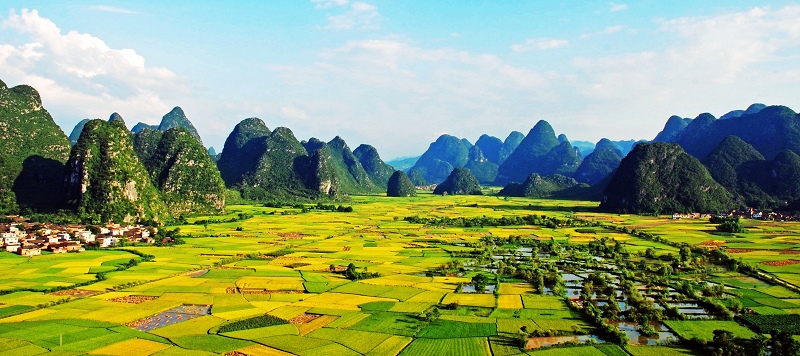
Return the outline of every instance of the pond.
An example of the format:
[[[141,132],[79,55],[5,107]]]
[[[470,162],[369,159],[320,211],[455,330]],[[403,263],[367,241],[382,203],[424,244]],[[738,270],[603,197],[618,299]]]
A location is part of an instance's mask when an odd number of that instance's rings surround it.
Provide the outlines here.
[[[127,324],[128,326],[141,331],[147,331],[189,320],[202,316],[210,314],[211,310],[211,306],[207,305],[182,305],[143,319],[138,320]]]
[[[689,319],[705,319],[712,318],[708,311],[701,307],[695,302],[675,302],[671,301],[666,303],[668,306],[677,308],[680,313],[685,315]]]
[[[475,286],[471,285],[463,285],[461,291],[459,292],[464,293],[476,293],[476,289]],[[496,287],[497,286],[493,284],[491,285],[487,285],[483,293],[488,294],[493,294]]]
[[[641,334],[638,329],[639,325],[637,323],[625,321],[614,321],[608,323],[616,326],[620,330],[626,333],[626,334],[630,340],[630,344],[639,345],[656,345],[660,343],[662,344],[670,340],[677,339],[677,336],[673,333],[664,325],[656,321],[652,321],[649,323],[659,334],[655,336],[646,336]]]

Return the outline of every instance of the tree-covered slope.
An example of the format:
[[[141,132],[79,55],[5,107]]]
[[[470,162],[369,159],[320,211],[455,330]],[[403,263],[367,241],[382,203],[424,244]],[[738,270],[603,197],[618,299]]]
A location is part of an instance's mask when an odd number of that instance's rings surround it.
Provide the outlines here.
[[[253,170],[263,152],[263,141],[269,136],[271,132],[263,121],[257,118],[247,118],[236,125],[225,141],[223,150],[217,163],[221,176],[229,188],[242,182],[243,178],[246,173]]]
[[[491,184],[496,178],[498,170],[498,165],[492,162],[484,156],[482,150],[479,146],[475,145],[470,150],[468,163],[463,167],[469,169],[479,182],[483,184]]]
[[[445,134],[440,136],[435,142],[431,143],[427,151],[424,153],[409,171],[416,171],[428,181],[433,182],[440,182],[447,178],[451,171],[457,167],[463,167],[467,163],[469,156],[469,151],[472,146],[469,141]]]
[[[547,175],[555,173],[554,167],[561,166],[556,162],[562,158],[570,161],[575,154],[570,145],[570,153],[565,151],[566,146],[549,153],[560,145],[553,129],[547,121],[540,120],[529,132],[509,157],[498,167],[497,184],[505,184],[509,182],[522,182],[532,173]]]
[[[652,142],[674,142],[675,138],[687,127],[692,120],[688,118],[682,118],[678,116],[672,115],[667,121],[662,131],[658,133]]]
[[[244,174],[241,185],[244,195],[259,199],[264,199],[274,197],[286,198],[297,197],[307,197],[312,194],[304,183],[308,156],[307,151],[296,138],[290,129],[283,127],[278,127],[266,137],[256,138],[250,142],[255,142],[257,150],[260,154],[256,166],[251,168]],[[330,193],[330,190],[322,193]]]
[[[483,155],[489,162],[499,165],[500,161],[500,152],[504,142],[497,138],[486,134],[482,134],[474,145],[480,149]]]
[[[506,138],[503,143],[498,153],[498,166],[504,162],[517,148],[526,136],[522,133],[517,131],[512,131]]]
[[[108,122],[113,122],[117,121],[121,123],[124,126],[126,126],[126,124],[124,120],[121,115],[116,112],[115,112],[111,114],[108,120]]]
[[[557,174],[543,177],[536,173],[532,173],[523,183],[510,183],[499,192],[498,195],[505,196],[511,196],[537,198],[551,198],[563,191],[576,186],[579,184],[575,179]]]
[[[767,159],[772,159],[785,150],[790,150],[800,155],[800,116],[788,107],[782,106],[769,106],[758,110],[752,110],[746,111],[739,116],[731,116],[723,120],[718,120],[709,114],[702,114],[697,117],[676,136],[668,142],[678,143],[688,153],[698,158],[703,159],[727,137],[732,135],[736,136],[751,145]]]
[[[622,159],[621,152],[614,143],[609,140],[604,138],[595,145],[595,149],[587,156],[583,160],[573,176],[579,182],[594,185],[602,180],[618,167]]]
[[[444,182],[438,184],[433,193],[442,195],[446,194],[451,195],[482,195],[479,182],[469,170],[465,168],[460,167],[454,169]]]
[[[746,206],[771,209],[781,208],[794,201],[800,199],[800,156],[786,149],[771,160],[753,160],[743,163],[737,167],[736,172],[737,186],[735,192],[742,197]]]
[[[188,130],[182,127],[174,127],[165,132],[152,156],[146,162],[146,166],[170,213],[174,216],[184,213],[196,214],[201,213],[217,213],[223,211],[225,206],[225,186],[216,166],[205,149]]]
[[[74,146],[79,138],[85,124],[89,121],[91,120],[88,119],[84,119],[80,121],[79,121],[76,125],[71,132],[69,136],[70,146]]]
[[[409,178],[403,171],[398,170],[393,173],[388,181],[387,186],[387,196],[394,197],[407,197],[416,196],[416,187]]]
[[[138,122],[131,130],[132,133],[136,134],[144,130],[145,129],[155,130],[159,130],[159,129],[158,125],[152,125],[146,124],[142,122]]]
[[[133,146],[135,151],[141,162],[147,162],[151,156],[155,153],[160,141],[161,141],[163,135],[163,131],[146,128],[133,135]]]
[[[158,127],[158,129],[162,131],[166,131],[171,128],[178,127],[183,127],[194,137],[195,137],[202,146],[202,139],[192,123],[186,116],[183,110],[178,106],[176,106],[168,113],[163,116],[161,121]]]
[[[34,88],[26,85],[21,85],[9,88],[0,80],[0,213],[17,212],[20,207],[27,207],[36,210],[51,210],[57,208],[60,202],[63,170],[63,166],[69,155],[70,146],[69,139],[53,120],[49,113],[43,108],[40,96]]]
[[[120,119],[107,122],[100,120],[92,120],[86,124],[77,144],[73,147],[66,165],[65,187],[67,204],[84,216],[100,222],[112,221],[117,222],[132,222],[138,220],[162,221],[168,214],[158,191],[153,185],[149,175],[134,151],[129,132]]]
[[[737,172],[744,163],[752,161],[761,161],[765,159],[753,146],[747,143],[736,136],[727,136],[703,161],[713,178],[731,192],[737,192],[739,189],[738,173]]]
[[[383,161],[378,152],[373,146],[365,144],[360,144],[353,152],[374,184],[379,187],[384,187],[388,183],[389,179],[394,173],[394,168]]]
[[[373,193],[383,192],[383,187],[375,184],[367,173],[357,157],[355,156],[346,143],[341,137],[337,136],[327,143],[326,147],[332,159],[332,164],[338,179],[340,193],[352,194]]]
[[[718,183],[714,180],[700,161],[688,154],[679,145],[664,143],[653,143],[651,144],[639,144],[623,159],[604,191],[604,197],[600,206],[603,211],[638,213],[708,212],[726,211],[732,207],[733,202],[730,194]]]

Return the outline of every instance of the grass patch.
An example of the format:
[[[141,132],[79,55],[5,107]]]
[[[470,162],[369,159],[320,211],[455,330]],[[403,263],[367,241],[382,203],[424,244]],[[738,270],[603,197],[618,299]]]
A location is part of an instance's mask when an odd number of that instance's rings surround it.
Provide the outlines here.
[[[481,355],[487,355],[491,353],[488,342],[486,338],[467,338],[445,339],[427,339],[419,338],[410,343],[400,354],[400,356],[425,355],[444,356]]]
[[[419,338],[433,338],[437,339],[454,338],[485,337],[494,336],[497,334],[497,325],[490,323],[471,323],[443,320],[440,319],[432,322],[426,327],[419,332],[416,336]]]
[[[726,330],[732,332],[735,337],[751,338],[756,335],[753,331],[733,321],[719,321],[715,320],[701,321],[687,321],[669,320],[663,322],[666,325],[682,338],[687,339],[697,338],[708,341],[713,340],[713,331],[718,330]]]

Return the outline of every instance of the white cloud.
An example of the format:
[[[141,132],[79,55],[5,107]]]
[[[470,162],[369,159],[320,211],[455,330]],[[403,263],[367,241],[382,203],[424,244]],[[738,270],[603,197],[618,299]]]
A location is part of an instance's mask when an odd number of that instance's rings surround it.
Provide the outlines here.
[[[611,13],[612,12],[617,12],[625,10],[629,7],[628,6],[627,4],[617,4],[612,2],[610,3],[609,4]]]
[[[349,5],[349,9],[343,13],[338,15],[326,15],[328,24],[320,29],[337,30],[346,30],[357,29],[368,30],[379,29],[382,21],[382,17],[378,11],[376,6],[362,2],[354,2]],[[343,4],[336,4],[342,6],[347,4],[346,0]],[[327,8],[325,7],[318,7],[319,8]]]
[[[292,119],[296,119],[305,121],[309,119],[308,114],[303,110],[294,106],[284,106],[280,109],[282,114],[286,117]]]
[[[597,32],[584,34],[580,35],[580,38],[585,39],[586,39],[599,35],[605,35],[614,34],[619,32],[628,27],[624,25],[612,25],[614,26],[609,26],[600,31]]]
[[[312,0],[312,3],[315,3],[317,9],[325,9],[333,7],[342,6],[349,4],[349,0]]]
[[[10,33],[17,43],[0,43],[0,66],[5,74],[3,79],[8,85],[29,84],[40,92],[46,107],[55,117],[62,115],[74,120],[86,117],[104,117],[115,111],[136,121],[158,118],[168,111],[175,103],[169,99],[187,95],[188,89],[170,69],[145,66],[145,58],[131,49],[111,49],[103,40],[88,34],[72,31],[65,33],[49,19],[40,16],[37,10],[24,9],[18,13],[12,9],[0,25],[2,31]]]
[[[497,56],[489,54],[477,54],[451,48],[423,48],[402,37],[351,41],[341,46],[322,51],[313,65],[270,66],[270,70],[283,79],[285,90],[292,99],[292,104],[282,108],[275,114],[292,117],[291,107],[300,107],[310,120],[306,122],[296,121],[295,132],[325,132],[335,132],[345,138],[356,137],[377,147],[382,155],[389,158],[424,150],[430,142],[432,132],[446,131],[463,137],[487,130],[488,122],[495,129],[508,131],[533,126],[532,117],[536,111],[536,106],[552,99],[551,85],[560,79],[557,75],[539,72],[510,64]],[[386,133],[391,133],[392,139],[386,139]],[[347,141],[354,147],[360,143]]]
[[[92,10],[104,12],[108,12],[126,14],[139,14],[139,12],[125,8],[112,6],[102,5],[92,5],[94,6],[89,6],[89,9]]]
[[[520,44],[513,44],[511,47],[513,52],[527,52],[533,50],[545,50],[568,46],[569,43],[568,40],[563,40],[548,38],[533,38],[527,40]]]
[[[756,8],[746,11],[706,17],[688,17],[669,20],[659,20],[660,30],[666,35],[675,35],[672,44],[662,49],[608,56],[576,59],[575,66],[581,71],[574,89],[587,100],[591,112],[618,112],[620,117],[641,118],[624,121],[603,122],[599,125],[615,125],[621,130],[657,133],[668,115],[694,116],[707,111],[720,115],[737,108],[743,108],[753,102],[789,104],[796,102],[796,96],[788,88],[800,87],[800,71],[797,66],[800,49],[800,6],[792,5],[780,9]],[[653,113],[663,113],[663,117],[652,118]],[[651,117],[646,121],[643,113]]]

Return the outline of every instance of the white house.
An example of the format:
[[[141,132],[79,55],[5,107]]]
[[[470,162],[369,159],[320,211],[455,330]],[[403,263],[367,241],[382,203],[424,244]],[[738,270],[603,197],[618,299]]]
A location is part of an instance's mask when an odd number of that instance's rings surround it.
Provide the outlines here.
[[[10,245],[19,244],[19,240],[16,234],[8,233],[2,233],[0,237],[2,240],[4,246]]]

